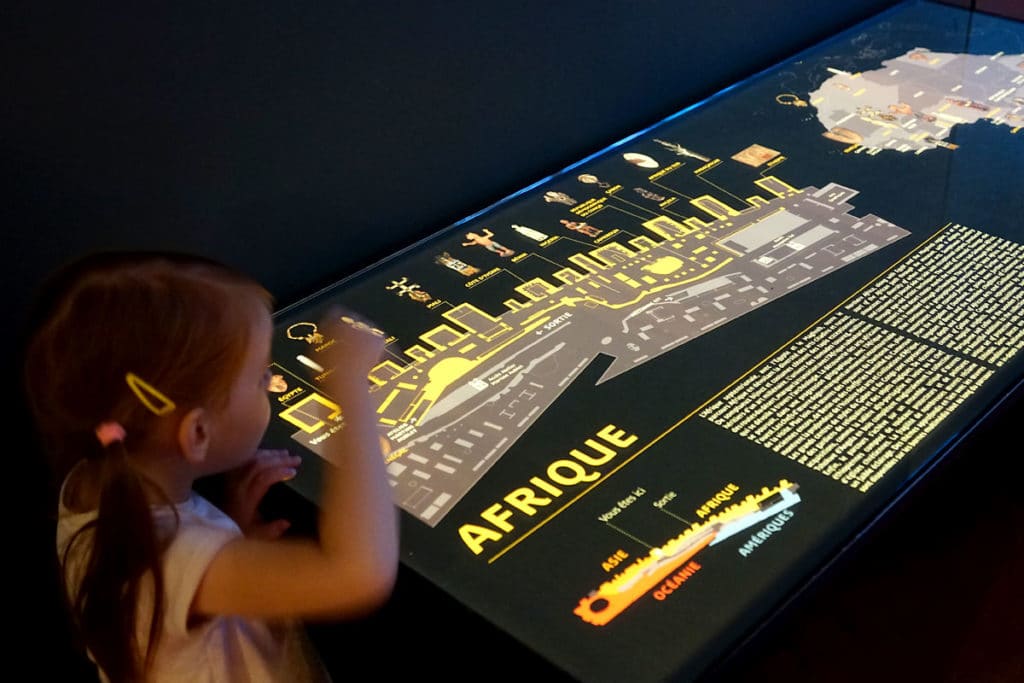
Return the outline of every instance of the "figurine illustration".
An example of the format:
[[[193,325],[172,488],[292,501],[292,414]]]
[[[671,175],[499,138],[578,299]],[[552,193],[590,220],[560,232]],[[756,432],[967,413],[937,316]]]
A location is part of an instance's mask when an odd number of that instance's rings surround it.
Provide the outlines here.
[[[409,285],[407,277],[403,276],[400,280],[393,280],[389,286],[385,287],[386,290],[395,291],[398,297],[407,296],[411,299],[416,301],[423,302],[429,301],[432,297],[427,293],[419,289],[421,285],[414,283]]]
[[[548,235],[532,228],[525,226],[513,224],[512,229],[523,236],[538,242],[548,239]]]
[[[568,195],[562,192],[548,191],[544,195],[544,200],[549,203],[559,203],[571,206],[575,205],[577,201]]]
[[[580,222],[570,221],[566,219],[563,219],[559,222],[566,228],[573,231],[579,232],[589,237],[596,237],[603,231],[585,222]]]
[[[435,256],[435,262],[456,271],[465,276],[470,276],[480,272],[478,268],[456,258],[446,251],[441,255]]]
[[[693,158],[703,162],[707,162],[711,160],[708,157],[688,149],[676,143],[664,141],[659,139],[654,139],[654,142],[658,143],[668,150],[673,152],[679,156],[684,156]]]
[[[497,254],[503,257],[508,257],[513,255],[515,251],[492,240],[493,234],[491,230],[484,228],[482,233],[470,232],[465,235],[467,241],[462,243],[462,246],[471,246],[475,245],[482,246],[488,250]]]
[[[665,201],[666,197],[660,194],[655,193],[640,187],[637,187],[633,189],[642,197],[649,200],[660,202]]]
[[[602,181],[596,176],[592,174],[585,173],[577,176],[578,181],[585,184],[595,184],[602,188],[608,188],[612,184]]]
[[[286,335],[289,339],[296,340],[302,340],[312,345],[318,345],[324,343],[325,339],[324,335],[318,331],[317,324],[310,322],[299,322],[293,324],[287,328]]]

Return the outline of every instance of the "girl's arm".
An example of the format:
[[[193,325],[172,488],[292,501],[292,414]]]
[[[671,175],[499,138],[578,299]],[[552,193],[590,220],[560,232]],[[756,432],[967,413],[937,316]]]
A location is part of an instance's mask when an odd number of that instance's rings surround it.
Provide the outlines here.
[[[328,378],[328,394],[343,407],[344,428],[325,441],[327,460],[334,465],[325,463],[318,539],[292,538],[277,540],[239,539],[226,545],[214,558],[203,577],[192,604],[192,615],[238,614],[257,617],[344,618],[364,615],[381,606],[390,596],[397,575],[399,555],[398,511],[392,500],[376,425],[376,413],[368,391],[368,370],[378,361],[383,345],[380,337],[338,322],[340,315],[330,313],[321,325],[337,342],[327,351],[334,370]]]

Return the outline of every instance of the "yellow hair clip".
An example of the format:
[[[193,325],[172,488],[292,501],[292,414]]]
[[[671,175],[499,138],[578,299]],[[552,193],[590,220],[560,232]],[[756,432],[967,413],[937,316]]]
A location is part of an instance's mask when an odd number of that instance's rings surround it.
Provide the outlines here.
[[[164,415],[174,410],[176,406],[174,402],[167,397],[161,392],[132,372],[127,372],[125,378],[128,386],[144,405],[152,412],[158,416]]]

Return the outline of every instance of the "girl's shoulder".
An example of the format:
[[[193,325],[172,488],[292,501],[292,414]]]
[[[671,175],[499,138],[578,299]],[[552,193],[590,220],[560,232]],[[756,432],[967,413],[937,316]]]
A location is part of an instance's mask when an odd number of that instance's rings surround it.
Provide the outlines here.
[[[98,469],[93,462],[83,459],[75,464],[62,482],[58,499],[58,518],[82,525],[96,517],[99,505],[100,490]],[[241,533],[234,520],[219,508],[194,490],[185,501],[173,504],[151,504],[150,508],[157,529],[171,531],[183,524],[187,526],[198,525]]]
[[[235,532],[241,534],[241,530],[233,519],[222,510],[197,492],[192,491],[186,501],[170,506],[153,506],[154,517],[158,520],[165,516],[176,516],[179,522],[184,525],[200,525]]]

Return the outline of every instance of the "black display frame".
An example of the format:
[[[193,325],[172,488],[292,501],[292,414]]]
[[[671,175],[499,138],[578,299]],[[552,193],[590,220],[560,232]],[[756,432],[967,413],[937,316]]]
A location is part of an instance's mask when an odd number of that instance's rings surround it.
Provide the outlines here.
[[[797,73],[807,61],[824,57],[842,59],[845,50],[847,59],[856,51],[866,63],[879,62],[879,53],[868,48],[878,48],[870,39],[873,29],[884,24],[889,35],[897,35],[903,29],[907,33],[890,44],[907,48],[889,56],[908,55],[913,48],[924,48],[934,54],[946,52],[958,42],[969,50],[973,41],[986,42],[992,33],[1007,31],[1011,34],[1021,31],[1021,26],[998,18],[980,15],[928,2],[910,2],[888,11],[877,18],[837,36],[826,43],[804,52],[783,64],[760,74],[621,141],[549,178],[544,179],[520,192],[453,225],[443,231],[278,312],[275,317],[278,338],[275,342],[275,361],[290,342],[281,338],[286,329],[298,323],[306,324],[316,320],[329,305],[339,303],[366,314],[381,324],[386,334],[391,331],[387,323],[403,316],[392,300],[388,302],[390,311],[382,316],[374,315],[375,299],[381,297],[381,283],[390,282],[396,289],[412,285],[412,281],[400,282],[402,268],[421,275],[428,273],[435,255],[423,256],[426,251],[454,247],[454,238],[469,230],[494,222],[496,217],[545,190],[564,184],[572,175],[604,169],[621,150],[633,149],[640,141],[648,145],[642,152],[650,152],[650,139],[660,131],[676,130],[675,126],[692,126],[692,122],[718,107],[730,107],[745,98],[761,95],[766,83],[777,85],[790,67]],[[820,541],[807,553],[814,558],[794,566],[783,563],[775,566],[775,571],[785,575],[786,590],[765,598],[749,610],[755,615],[751,619],[732,622],[698,652],[689,657],[644,671],[635,663],[650,655],[635,648],[625,667],[642,679],[649,675],[659,679],[662,675],[690,677],[704,670],[737,643],[749,637],[770,620],[771,615],[782,608],[801,593],[801,584],[816,579],[885,518],[886,514],[911,493],[976,429],[1007,402],[1019,396],[1024,374],[1024,364],[1018,349],[1003,364],[994,368],[992,374],[997,380],[987,379],[958,405],[959,413],[953,426],[948,422],[925,435],[894,467],[883,475],[874,491],[871,505],[860,507],[848,517],[834,521],[839,540]],[[792,338],[791,331],[802,329],[834,314],[837,308],[855,298],[864,286],[877,281],[893,266],[906,263],[944,232],[957,230],[969,223],[978,227],[984,235],[1024,242],[1020,226],[1000,216],[994,201],[981,202],[964,197],[969,192],[952,179],[978,178],[973,166],[979,163],[994,164],[1011,172],[1024,166],[1024,153],[1018,155],[1020,140],[1012,139],[1000,146],[987,127],[981,131],[983,137],[976,137],[977,129],[993,125],[987,122],[979,122],[971,127],[963,126],[952,129],[951,137],[965,150],[972,150],[972,145],[985,146],[989,154],[980,159],[958,149],[942,163],[929,171],[931,179],[946,178],[946,184],[941,205],[927,208],[924,194],[915,195],[914,188],[903,192],[896,203],[889,206],[900,217],[892,221],[897,227],[909,223],[913,225],[896,244],[906,248],[898,256],[883,263],[867,258],[863,262],[874,264],[848,279],[844,284],[834,287],[819,287],[813,297],[803,290],[805,295],[800,303],[805,306],[817,299],[815,313],[810,315],[785,297],[773,300],[765,308],[786,309],[778,318],[795,321],[779,338]],[[406,538],[412,538],[414,546],[404,548],[404,563],[415,572],[422,572],[428,581],[435,584],[437,567],[422,569],[424,548],[429,548],[429,532],[422,531],[422,522],[403,515],[403,532]],[[746,361],[729,366],[720,345],[710,345],[705,336],[701,353],[705,355],[692,366],[683,366],[690,370],[706,364],[709,357],[727,368],[723,373],[732,372],[731,379],[746,372],[736,368],[744,366],[751,371],[776,355],[777,351],[766,352],[763,348],[747,355]],[[436,582],[442,592],[451,592],[455,600],[465,603],[471,611],[477,612],[486,620],[494,620],[502,630],[502,618],[493,618],[490,612],[495,605],[459,596],[459,582],[472,576],[463,570],[463,575]],[[790,153],[777,152],[773,159],[783,156],[786,164],[829,167],[834,163],[840,164],[850,160],[838,155],[835,146],[823,152],[822,158],[798,160],[795,148],[777,145]],[[294,483],[295,490],[314,502],[318,485],[317,458],[308,458],[303,473]],[[865,193],[872,214],[879,213],[885,202],[879,199],[883,191],[877,188]],[[932,28],[927,24],[932,18],[939,24],[947,20],[955,27],[937,36],[929,34],[922,27]],[[748,335],[758,331],[749,315],[731,320],[729,327],[743,327]],[[821,182],[814,190],[838,193],[838,201],[845,202],[844,183],[838,183],[834,188]],[[1005,191],[1005,186],[996,184],[995,192],[1002,201],[1019,201],[1020,197]],[[887,164],[886,171],[897,177],[909,172],[898,163]],[[778,108],[772,111],[773,120],[777,122],[784,107],[796,110],[793,104],[776,101]],[[571,675],[589,679],[598,672],[578,669],[568,671]],[[738,488],[743,494],[758,493],[752,483],[745,482]],[[714,138],[709,127],[702,130],[706,134],[691,136],[708,142]],[[864,218],[868,210],[857,207],[851,212],[855,218]],[[930,45],[910,45],[914,40],[926,38],[937,42]],[[966,227],[970,232],[955,233],[960,237],[975,237],[975,227]],[[961,223],[949,218],[949,213],[970,216]],[[547,652],[547,656],[557,668],[562,665],[557,656]],[[603,206],[588,216],[573,214],[581,218],[600,217]],[[708,383],[720,386],[727,386],[730,381],[716,380]],[[452,561],[450,554],[437,562],[443,565]],[[291,369],[295,377],[299,377],[299,369],[291,362]],[[592,433],[577,435],[579,440],[595,437]],[[620,444],[619,436],[614,436],[607,443]],[[869,36],[868,45],[858,42],[862,36]],[[548,424],[545,433],[550,434],[558,431]],[[923,154],[943,153],[943,149],[934,149]],[[409,334],[398,334],[395,339],[409,339]],[[964,169],[959,166],[962,156],[967,156]],[[512,629],[513,637],[522,638],[522,633]],[[356,295],[351,293],[359,287],[367,290]],[[635,391],[622,393],[636,397],[636,387],[629,387]],[[595,425],[596,433],[601,434],[602,425]],[[843,325],[838,325],[838,332],[848,331]],[[504,270],[491,278],[505,277]],[[535,440],[528,445],[532,448],[541,442]],[[415,270],[409,265],[419,258]],[[858,154],[850,149],[840,154]],[[622,675],[622,670],[618,670],[608,675]],[[572,410],[562,406],[561,410],[573,414]],[[891,247],[877,249],[884,254]],[[420,288],[408,288],[407,295]],[[946,223],[940,226],[942,216],[947,218]],[[484,274],[493,270],[482,269],[479,273]],[[563,454],[565,447],[553,451]],[[526,642],[533,650],[536,643]],[[810,184],[798,184],[801,190]],[[665,431],[665,435],[674,431],[674,427]],[[765,325],[763,315],[758,325]],[[870,162],[868,151],[863,158]],[[760,358],[752,364],[749,358]],[[418,323],[405,320],[414,327]],[[712,157],[721,161],[723,155]],[[645,434],[644,438],[650,440],[651,434]],[[590,173],[600,179],[600,174]],[[851,70],[846,74],[859,73]],[[576,662],[569,666],[579,667]]]

